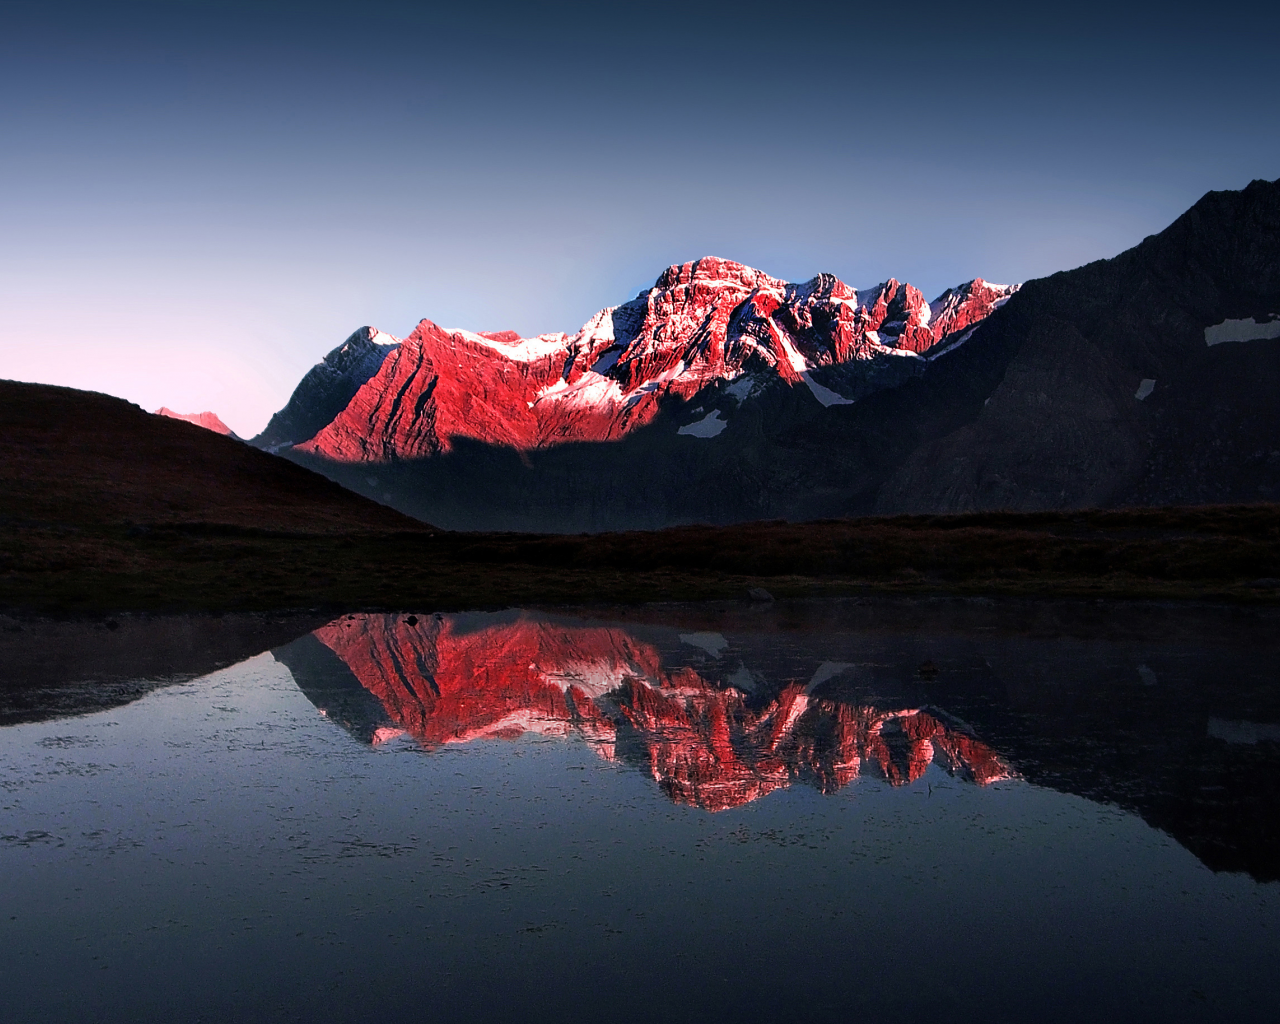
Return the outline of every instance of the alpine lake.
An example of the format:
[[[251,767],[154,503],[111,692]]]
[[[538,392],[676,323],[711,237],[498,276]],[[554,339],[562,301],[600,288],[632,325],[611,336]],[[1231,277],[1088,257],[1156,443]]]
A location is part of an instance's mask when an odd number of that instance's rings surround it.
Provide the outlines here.
[[[941,1018],[954,1021],[1280,1021],[1280,610],[1264,608],[939,599],[705,604],[439,614],[425,608],[394,614],[0,622],[0,1018],[20,1022],[424,1021],[797,1022]]]

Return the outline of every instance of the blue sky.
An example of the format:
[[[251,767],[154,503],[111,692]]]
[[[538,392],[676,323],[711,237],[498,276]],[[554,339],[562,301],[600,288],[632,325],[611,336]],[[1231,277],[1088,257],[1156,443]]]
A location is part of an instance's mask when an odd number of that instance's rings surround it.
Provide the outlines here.
[[[714,253],[793,280],[829,270],[857,287],[895,276],[933,294],[972,276],[1019,281],[1115,254],[1163,227],[1206,191],[1280,176],[1280,93],[1269,48],[1280,18],[1239,5],[1084,5],[1046,14],[1002,3],[852,6],[623,4],[558,5],[233,2],[0,4],[0,376],[108,391],[152,408],[214,409],[240,434],[256,433],[318,357],[363,323],[403,336],[422,317],[470,330],[573,331],[596,309],[630,298],[669,264]]]

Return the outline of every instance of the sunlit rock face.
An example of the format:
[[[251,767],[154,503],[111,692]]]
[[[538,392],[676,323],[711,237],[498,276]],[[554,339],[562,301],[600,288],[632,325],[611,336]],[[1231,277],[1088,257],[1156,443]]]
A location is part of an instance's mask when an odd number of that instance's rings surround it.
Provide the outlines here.
[[[639,761],[673,801],[714,811],[739,806],[800,780],[830,793],[867,774],[899,786],[919,779],[932,763],[979,785],[1009,777],[1009,769],[992,750],[932,709],[882,709],[820,696],[820,684],[791,683],[769,699],[751,699],[738,687],[686,667],[666,668],[658,651],[621,628],[560,625],[526,618],[485,624],[465,616],[406,617],[362,614],[337,620],[313,633],[380,702],[387,721],[352,731],[376,744],[407,735],[428,748],[487,739],[513,739],[530,732],[550,736],[579,735],[591,741],[602,758]]]
[[[303,452],[341,462],[375,462],[426,457],[449,452],[458,437],[526,451],[576,441],[613,441],[652,421],[668,396],[690,401],[710,388],[728,386],[750,373],[808,389],[824,405],[849,403],[848,396],[813,381],[809,371],[880,359],[918,359],[953,345],[1018,289],[973,280],[928,303],[918,289],[892,279],[860,293],[827,273],[794,285],[732,261],[708,258],[667,268],[652,287],[627,304],[603,309],[576,333],[522,338],[512,332],[482,333],[444,329],[426,319],[398,346],[361,340],[360,371],[371,370],[339,411],[306,418],[307,394],[291,398],[290,417],[300,423],[326,421],[297,448]],[[331,378],[349,387],[359,375],[327,367],[339,357],[337,349],[303,381],[309,394]],[[323,393],[326,401],[343,391],[335,385]]]
[[[251,442],[261,448],[278,450],[309,439],[344,409],[363,385],[377,373],[383,362],[400,344],[399,339],[367,326],[356,331],[330,352],[303,377],[284,408],[272,416],[267,427]]]
[[[227,425],[214,413],[210,411],[195,413],[179,413],[164,406],[155,411],[155,415],[181,420],[225,436],[235,436]]]

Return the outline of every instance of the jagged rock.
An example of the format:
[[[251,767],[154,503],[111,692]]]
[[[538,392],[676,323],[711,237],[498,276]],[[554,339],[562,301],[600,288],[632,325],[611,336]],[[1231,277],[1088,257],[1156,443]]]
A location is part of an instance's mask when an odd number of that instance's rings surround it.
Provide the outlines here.
[[[613,441],[655,420],[664,401],[673,397],[690,403],[709,389],[722,389],[754,372],[808,388],[824,406],[850,401],[810,378],[810,369],[926,353],[990,312],[1016,289],[974,281],[941,297],[937,323],[917,289],[891,281],[872,290],[866,299],[829,274],[800,285],[789,284],[735,262],[710,258],[668,268],[652,288],[629,303],[600,311],[576,335],[552,334],[523,340],[511,332],[481,334],[444,328],[424,319],[323,429],[299,446],[299,451],[337,461],[377,462],[433,456],[451,451],[459,437],[525,451],[578,441]],[[305,405],[310,399],[297,393],[289,405]]]
[[[793,285],[732,261],[710,258],[667,268],[654,285],[627,304],[602,310],[578,332],[523,339],[511,332],[481,334],[444,328],[424,319],[403,343],[382,346],[366,361],[372,345],[359,332],[312,371],[256,443],[275,449],[311,434],[285,453],[354,489],[440,525],[463,528],[593,529],[705,519],[740,520],[787,493],[802,502],[828,488],[759,481],[760,467],[731,465],[707,475],[707,461],[737,450],[748,463],[756,461],[760,426],[770,433],[853,403],[922,373],[934,350],[948,349],[1017,289],[975,281],[946,293],[930,308],[917,290],[892,280],[860,294],[828,273]],[[347,369],[344,359],[357,361],[361,373]],[[358,468],[379,462],[377,475]]]
[[[378,370],[387,356],[399,346],[399,340],[367,325],[353,333],[304,376],[285,407],[274,415],[263,432],[251,440],[260,448],[276,449],[306,441],[343,410],[359,390]]]

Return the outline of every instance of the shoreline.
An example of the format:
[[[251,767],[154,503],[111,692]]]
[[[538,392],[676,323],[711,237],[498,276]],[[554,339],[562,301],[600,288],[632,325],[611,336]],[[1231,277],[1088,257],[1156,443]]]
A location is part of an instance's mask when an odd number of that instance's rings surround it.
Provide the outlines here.
[[[1280,604],[1280,505],[1036,513],[988,513],[678,527],[652,532],[565,535],[456,533],[430,529],[306,533],[205,522],[125,524],[12,523],[0,541],[0,613],[29,616],[88,617],[129,612],[249,612],[393,610],[419,606],[446,611],[528,605],[617,604],[744,598],[757,587],[776,598],[880,596],[1169,601],[1260,606]]]

